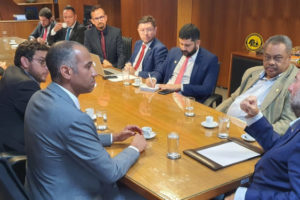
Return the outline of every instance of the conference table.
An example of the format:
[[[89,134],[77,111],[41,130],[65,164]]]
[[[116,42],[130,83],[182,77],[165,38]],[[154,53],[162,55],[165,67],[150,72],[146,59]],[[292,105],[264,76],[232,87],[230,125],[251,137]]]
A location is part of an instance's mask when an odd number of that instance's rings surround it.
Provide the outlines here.
[[[14,59],[15,51],[17,47],[18,43],[19,44],[26,40],[18,37],[0,37],[0,62],[6,62],[6,66],[9,66],[14,64]]]
[[[195,117],[188,117],[184,115],[184,102],[183,98],[180,94],[176,93],[165,95],[161,95],[155,92],[145,92],[132,85],[126,86],[121,82],[112,82],[108,80],[103,80],[102,76],[97,76],[94,90],[91,93],[79,95],[79,99],[82,111],[88,108],[93,108],[96,110],[106,110],[108,117],[108,130],[98,133],[103,134],[110,132],[117,132],[122,130],[126,125],[135,124],[141,127],[150,126],[156,134],[154,138],[147,140],[147,147],[145,151],[141,153],[140,157],[121,180],[125,184],[132,189],[142,195],[147,199],[163,199],[170,200],[193,199],[209,199],[223,193],[233,190],[242,183],[247,181],[254,171],[254,166],[259,158],[253,159],[215,171],[198,162],[187,155],[183,154],[183,150],[196,148],[216,143],[224,140],[217,138],[218,128],[207,129],[201,126],[201,122],[203,122],[208,115],[213,116],[215,120],[224,114],[199,103],[195,103],[194,107]],[[12,39],[19,43],[24,39],[13,37],[0,38],[0,45],[4,48],[0,50],[0,61],[6,61],[8,65],[13,64],[13,60],[15,49],[14,45],[10,44]],[[179,149],[181,154],[181,158],[177,160],[171,160],[167,158],[167,135],[171,132],[175,132],[179,134]],[[125,141],[116,143],[106,149],[112,157],[116,156],[120,151],[129,146],[132,139],[131,137]],[[229,131],[231,137],[239,138],[244,132],[237,120],[236,123],[231,123]],[[44,89],[51,81],[49,76],[47,82],[40,86]],[[254,145],[259,146],[255,142]]]
[[[156,93],[139,91],[141,89],[132,85],[126,86],[121,82],[112,82],[108,80],[103,80],[101,76],[97,76],[95,89],[90,93],[79,95],[80,106],[83,112],[87,108],[93,108],[96,110],[106,110],[108,117],[108,130],[103,132],[117,132],[123,129],[126,125],[135,124],[140,127],[151,126],[157,137],[147,140],[147,147],[138,160],[130,169],[121,181],[129,187],[142,195],[148,199],[164,199],[168,200],[191,199],[208,199],[223,193],[234,189],[252,175],[257,158],[215,171],[203,165],[190,157],[186,156],[182,151],[186,149],[190,149],[212,144],[223,141],[217,137],[218,128],[208,129],[201,126],[201,122],[204,121],[207,115],[213,116],[215,120],[224,114],[199,103],[194,104],[195,117],[186,117],[184,114],[184,105],[182,96],[177,93],[162,95]],[[171,160],[167,158],[167,135],[171,132],[175,132],[179,134],[179,149],[181,154],[181,158],[177,160]],[[106,149],[113,158],[123,149],[130,145],[132,138],[125,141],[114,144]],[[239,138],[243,132],[242,128],[232,123],[230,126],[230,136]],[[100,130],[98,134],[103,134]],[[42,87],[47,86],[44,83]]]

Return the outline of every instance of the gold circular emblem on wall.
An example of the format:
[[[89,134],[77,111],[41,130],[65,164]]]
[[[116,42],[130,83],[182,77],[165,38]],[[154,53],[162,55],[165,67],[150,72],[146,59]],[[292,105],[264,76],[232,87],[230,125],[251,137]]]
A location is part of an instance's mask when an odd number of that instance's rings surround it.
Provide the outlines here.
[[[250,51],[257,51],[261,49],[263,44],[263,39],[261,35],[257,33],[252,33],[248,35],[245,40],[245,44],[246,48]]]

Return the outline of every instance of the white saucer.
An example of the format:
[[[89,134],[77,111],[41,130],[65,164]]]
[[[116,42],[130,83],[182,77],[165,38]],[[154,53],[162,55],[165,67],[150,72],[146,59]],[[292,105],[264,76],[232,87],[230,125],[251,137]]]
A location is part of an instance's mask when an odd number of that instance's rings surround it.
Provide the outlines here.
[[[200,123],[202,124],[201,125],[207,128],[214,128],[218,126],[218,123],[214,121],[215,122],[209,123],[208,123],[205,121],[204,121]]]
[[[19,45],[15,42],[9,42],[10,45]]]
[[[156,133],[152,131],[150,134],[150,136],[145,136],[144,134],[144,138],[147,139],[151,139],[155,137],[156,135]]]
[[[107,126],[105,125],[99,125],[98,127],[97,125],[97,130],[101,130],[102,131],[107,129]]]
[[[138,87],[142,84],[140,84],[132,83],[133,86]]]
[[[245,133],[241,135],[241,138],[246,141],[251,142],[257,141],[254,139],[256,138],[254,138],[250,135],[246,133]]]

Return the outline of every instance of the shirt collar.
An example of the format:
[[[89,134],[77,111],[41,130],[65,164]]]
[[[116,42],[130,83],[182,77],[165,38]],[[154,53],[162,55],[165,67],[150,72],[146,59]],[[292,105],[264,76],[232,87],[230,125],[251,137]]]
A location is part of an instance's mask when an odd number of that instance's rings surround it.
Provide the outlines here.
[[[282,74],[283,73],[281,73],[274,77],[270,79],[268,79],[264,76],[266,76],[266,72],[264,71],[262,71],[259,75],[259,79],[261,80],[265,80],[274,81],[278,79]]]
[[[72,93],[68,90],[60,85],[54,82],[53,83],[57,85],[61,88],[61,89],[67,93],[67,94],[72,100],[78,109],[80,109],[80,104],[77,97]]]
[[[199,47],[195,53],[189,58],[189,61],[195,61],[196,58],[198,54],[200,47]],[[185,58],[187,57],[183,55]]]
[[[34,81],[39,85],[41,84],[29,73],[22,68],[21,68],[28,77]]]
[[[67,27],[73,29],[75,26],[77,22],[75,21],[73,25],[69,27]]]

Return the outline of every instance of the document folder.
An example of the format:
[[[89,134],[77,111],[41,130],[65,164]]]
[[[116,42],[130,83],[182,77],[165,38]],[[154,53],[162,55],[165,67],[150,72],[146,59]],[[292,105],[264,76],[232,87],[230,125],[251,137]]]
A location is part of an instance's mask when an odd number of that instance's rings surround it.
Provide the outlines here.
[[[194,149],[189,149],[182,151],[187,155],[193,158],[199,162],[214,170],[218,170],[222,168],[226,167],[251,159],[261,156],[263,152],[263,150],[255,146],[249,144],[239,139],[235,138],[229,138],[225,141]]]

